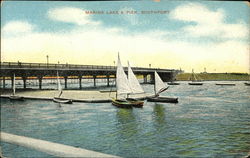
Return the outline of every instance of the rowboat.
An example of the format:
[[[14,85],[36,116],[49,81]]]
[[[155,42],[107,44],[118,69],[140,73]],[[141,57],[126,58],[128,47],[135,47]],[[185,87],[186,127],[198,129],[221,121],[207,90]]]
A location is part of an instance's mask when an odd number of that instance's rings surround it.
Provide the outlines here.
[[[53,101],[57,103],[67,104],[71,104],[74,102],[72,100],[68,99],[61,98],[55,97],[54,96]]]

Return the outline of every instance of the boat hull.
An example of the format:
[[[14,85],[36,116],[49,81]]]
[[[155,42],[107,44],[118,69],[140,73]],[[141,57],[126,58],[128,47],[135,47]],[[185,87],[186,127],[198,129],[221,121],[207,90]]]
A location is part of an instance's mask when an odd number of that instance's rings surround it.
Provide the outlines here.
[[[235,84],[231,83],[216,83],[216,85],[227,86],[235,86]]]
[[[73,101],[69,99],[57,98],[55,98],[57,97],[53,98],[53,101],[57,103],[68,104],[72,104],[73,102]]]
[[[152,102],[156,102],[171,103],[178,103],[178,98],[163,97],[149,97],[148,96],[147,101]]]
[[[170,82],[166,84],[170,85],[180,85],[180,83],[172,82]]]
[[[131,103],[133,107],[142,108],[144,104],[144,101],[137,99],[131,98],[127,98],[125,99]]]
[[[203,83],[197,82],[192,82],[187,84],[191,85],[203,85]]]
[[[20,96],[13,95],[9,96],[10,101],[11,100],[15,100],[24,101],[24,97]]]
[[[250,83],[246,83],[248,82],[244,83],[246,86],[250,86]]]
[[[113,105],[120,108],[127,108],[138,107],[142,107],[144,103],[143,101],[139,101],[135,100],[134,101],[130,100],[132,101],[126,100],[112,99],[112,105]]]

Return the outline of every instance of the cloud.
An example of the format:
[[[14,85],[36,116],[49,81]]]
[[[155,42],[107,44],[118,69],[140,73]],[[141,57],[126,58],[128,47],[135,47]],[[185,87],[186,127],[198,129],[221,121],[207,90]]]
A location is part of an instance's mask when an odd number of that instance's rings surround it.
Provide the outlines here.
[[[99,25],[100,23],[100,22],[92,20],[90,16],[91,15],[85,14],[84,10],[80,9],[81,8],[67,7],[62,7],[60,8],[55,8],[50,10],[49,9],[48,16],[50,19],[62,22],[75,24],[81,26],[87,24],[95,25]]]
[[[11,21],[7,23],[7,25],[6,23],[2,29],[3,33],[6,34],[11,35],[15,35],[24,33],[28,33],[32,31],[34,29],[34,25],[31,24],[25,21]]]
[[[77,25],[73,29],[66,32],[35,32],[33,29],[28,33],[21,36],[7,36],[2,38],[1,49],[2,56],[4,61],[38,62],[46,62],[46,55],[49,55],[51,64],[60,61],[60,63],[79,64],[113,65],[113,61],[117,59],[117,52],[120,52],[121,57],[124,67],[128,59],[134,66],[148,67],[151,62],[152,67],[161,68],[174,68],[179,69],[180,67],[188,71],[195,69],[195,72],[201,72],[206,66],[208,73],[215,69],[219,72],[248,72],[248,60],[249,45],[245,42],[233,40],[223,41],[219,43],[205,43],[197,45],[191,41],[183,41],[172,35],[173,32],[160,30],[152,30],[145,32],[135,33],[131,34],[122,32],[125,31],[119,27],[107,28],[101,25],[100,26],[86,29],[78,26],[88,21],[91,23],[96,22],[88,17],[78,18],[86,21],[78,24],[79,20],[75,20],[68,22]],[[199,19],[199,17],[195,17],[192,22],[202,24],[209,21]],[[226,24],[229,30],[238,29],[238,25],[230,24]],[[65,17],[58,18],[63,22],[67,22]],[[56,13],[51,9],[49,14]],[[222,22],[223,18],[218,21]],[[189,30],[194,32],[196,30]],[[30,23],[29,25],[33,27]]]
[[[209,9],[205,6],[198,3],[190,3],[183,5],[179,6],[172,11],[170,15],[170,18],[181,21],[186,22],[187,22],[187,26],[183,27],[183,31],[189,35],[195,37],[212,37],[226,39],[245,39],[249,38],[249,32],[248,28],[246,24],[242,22],[238,22],[234,24],[230,24],[225,22],[226,18],[226,14],[225,13],[222,9],[218,9],[214,11]]]

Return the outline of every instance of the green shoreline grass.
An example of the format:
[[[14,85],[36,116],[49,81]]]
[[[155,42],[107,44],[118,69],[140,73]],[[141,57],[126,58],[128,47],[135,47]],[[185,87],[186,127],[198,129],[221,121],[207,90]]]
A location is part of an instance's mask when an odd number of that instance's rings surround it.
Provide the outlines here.
[[[239,81],[246,81],[250,79],[249,74],[245,73],[198,73],[194,74],[199,77],[197,78],[200,79],[208,81]],[[179,81],[185,81],[189,80],[190,77],[192,73],[181,73],[176,76],[176,80]]]

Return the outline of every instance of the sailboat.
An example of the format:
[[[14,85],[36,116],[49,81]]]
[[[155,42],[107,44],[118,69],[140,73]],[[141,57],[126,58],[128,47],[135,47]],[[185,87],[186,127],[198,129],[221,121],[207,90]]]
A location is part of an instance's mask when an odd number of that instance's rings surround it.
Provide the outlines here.
[[[130,86],[127,76],[124,71],[123,67],[122,67],[119,55],[118,53],[117,69],[116,72],[116,87],[117,89],[116,94],[116,98],[112,98],[112,104],[120,108],[132,108],[132,106],[142,106],[144,102],[142,101],[133,100],[133,101],[128,100],[123,97],[122,99],[121,97],[122,95],[126,95],[134,93],[133,92]],[[119,96],[120,98],[120,99],[118,98]],[[128,99],[128,96],[127,97]]]
[[[130,66],[129,61],[128,64],[128,80],[130,87],[132,91],[132,93],[129,93],[126,99],[127,100],[131,102],[138,102],[141,100],[133,98],[129,98],[129,95],[137,94],[141,94],[145,93],[140,84],[138,80],[134,74]],[[135,104],[132,106],[137,107],[141,107],[144,105],[142,104]]]
[[[24,97],[15,95],[16,88],[15,87],[15,73],[13,76],[13,91],[12,95],[9,96],[9,99],[14,100],[24,100]]]
[[[196,76],[193,70],[192,71],[192,76],[191,74],[190,80],[192,80],[192,82],[187,83],[190,85],[203,85],[203,84],[201,81],[200,83]]]
[[[155,95],[153,96],[146,97],[148,101],[153,102],[163,102],[174,103],[178,103],[178,98],[162,97],[158,96],[161,95],[159,94],[165,91],[169,88],[169,86],[167,87],[161,79],[157,72],[155,70],[155,80],[154,89]]]
[[[58,71],[57,70],[57,75],[58,89],[59,93],[58,97],[54,97],[53,100],[54,102],[66,104],[72,104],[72,100],[68,99],[61,98],[62,92],[63,94],[62,88],[60,82]]]

